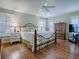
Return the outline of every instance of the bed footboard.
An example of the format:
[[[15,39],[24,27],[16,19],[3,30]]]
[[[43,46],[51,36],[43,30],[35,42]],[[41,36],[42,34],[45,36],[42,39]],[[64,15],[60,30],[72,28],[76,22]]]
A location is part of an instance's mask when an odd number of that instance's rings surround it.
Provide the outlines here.
[[[35,36],[34,41],[34,46],[33,44],[34,48],[34,52],[38,51],[36,50],[40,50],[40,49],[45,47],[51,44],[56,43],[55,34],[55,33],[52,34],[48,37],[46,37],[38,33],[37,33],[36,29],[35,31],[34,38]],[[46,33],[45,34],[46,36]]]

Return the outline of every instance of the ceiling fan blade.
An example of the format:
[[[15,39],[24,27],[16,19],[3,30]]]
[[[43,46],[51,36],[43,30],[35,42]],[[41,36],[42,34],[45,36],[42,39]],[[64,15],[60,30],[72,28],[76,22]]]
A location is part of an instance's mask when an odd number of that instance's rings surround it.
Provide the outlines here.
[[[45,6],[41,6],[48,12],[49,12],[48,8]]]
[[[55,8],[57,6],[44,6],[47,8]]]
[[[49,12],[48,8],[45,7],[44,9],[48,12]]]

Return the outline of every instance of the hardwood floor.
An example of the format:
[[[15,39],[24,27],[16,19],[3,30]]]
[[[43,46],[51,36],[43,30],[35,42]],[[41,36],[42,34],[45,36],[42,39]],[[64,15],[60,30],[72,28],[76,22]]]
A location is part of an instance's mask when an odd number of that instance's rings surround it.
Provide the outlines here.
[[[76,45],[66,41],[58,41],[57,44],[53,44],[44,48],[39,51],[36,52],[38,53],[33,53],[24,45],[26,44],[19,43],[11,45],[10,44],[2,45],[1,58],[2,59],[79,59],[79,46]]]

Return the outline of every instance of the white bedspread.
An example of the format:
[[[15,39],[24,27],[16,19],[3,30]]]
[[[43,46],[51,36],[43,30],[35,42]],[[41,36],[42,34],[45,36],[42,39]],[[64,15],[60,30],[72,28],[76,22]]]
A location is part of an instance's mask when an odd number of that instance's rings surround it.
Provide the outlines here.
[[[34,37],[34,32],[21,32],[22,39],[29,41],[32,45]]]
[[[44,36],[45,38],[49,38],[53,33],[54,32],[40,32],[37,34]]]
[[[22,39],[29,41],[31,43],[33,43],[34,37],[34,32],[21,32]],[[38,34],[43,36],[47,38],[49,37],[54,33],[50,32],[38,32]]]

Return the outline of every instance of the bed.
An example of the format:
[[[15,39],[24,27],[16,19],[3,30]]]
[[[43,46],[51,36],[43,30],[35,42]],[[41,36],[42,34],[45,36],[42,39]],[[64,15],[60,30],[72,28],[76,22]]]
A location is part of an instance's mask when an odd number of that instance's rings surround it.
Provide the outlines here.
[[[37,31],[36,28],[36,26],[32,25],[34,24],[29,23],[23,26],[24,28],[24,30],[23,28],[21,32],[22,42],[26,44],[28,48],[30,48],[32,51],[33,53],[35,50],[36,47],[36,50],[40,50],[42,48],[46,47],[46,46],[55,42],[55,34],[52,32],[43,32],[39,31],[41,32]],[[36,34],[35,35],[35,30],[36,30]]]
[[[48,32],[50,33],[37,33],[37,50],[38,50],[45,47],[46,46],[50,44],[55,42],[55,37],[54,33]],[[27,47],[31,49],[33,53],[34,49],[34,32],[21,32],[21,35],[23,43],[27,44]]]

